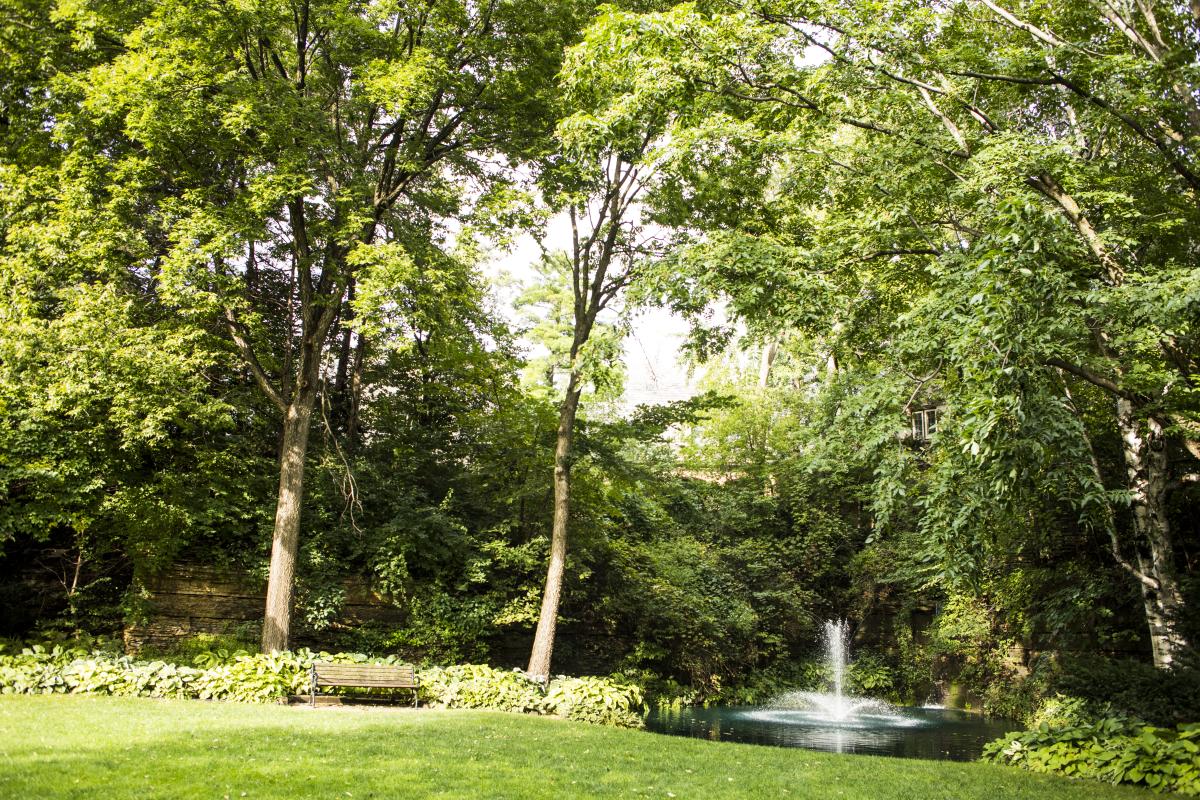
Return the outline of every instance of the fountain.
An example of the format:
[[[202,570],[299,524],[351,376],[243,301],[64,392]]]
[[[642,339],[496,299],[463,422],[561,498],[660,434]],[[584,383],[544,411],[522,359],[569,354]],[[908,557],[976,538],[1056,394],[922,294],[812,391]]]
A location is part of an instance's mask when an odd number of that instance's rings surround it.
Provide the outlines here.
[[[847,728],[912,727],[919,723],[896,712],[895,708],[886,702],[873,698],[848,696],[844,690],[849,654],[848,630],[844,620],[824,622],[823,635],[826,668],[831,677],[832,692],[793,691],[777,696],[763,710],[756,712],[762,719],[799,724]]]
[[[831,676],[832,692],[794,691],[778,696],[770,702],[768,709],[806,712],[808,718],[821,722],[853,724],[857,717],[867,714],[877,717],[888,714],[894,710],[890,704],[873,698],[851,697],[845,694],[845,682],[849,651],[848,630],[844,620],[824,622],[823,637],[826,670]]]
[[[834,692],[830,708],[835,717],[844,718],[852,713],[852,709],[846,703],[843,692],[846,663],[846,656],[848,648],[846,638],[847,633],[844,620],[824,622],[824,635],[826,655],[826,663],[832,672]]]
[[[848,657],[848,630],[844,621],[825,621],[823,635],[826,667],[832,679],[832,692],[789,692],[774,699],[770,704],[771,708],[813,711],[818,718],[831,722],[851,722],[855,716],[861,713],[885,713],[892,708],[886,703],[875,699],[847,696],[845,692],[845,681]]]
[[[828,692],[796,691],[783,693],[762,707],[661,709],[648,719],[649,728],[667,733],[842,752],[856,752],[915,757],[966,760],[977,758],[984,743],[1013,729],[1014,725],[952,710],[894,706],[882,700],[852,695],[848,690],[847,678],[850,661],[848,626],[841,620],[823,623],[824,660],[830,683]]]

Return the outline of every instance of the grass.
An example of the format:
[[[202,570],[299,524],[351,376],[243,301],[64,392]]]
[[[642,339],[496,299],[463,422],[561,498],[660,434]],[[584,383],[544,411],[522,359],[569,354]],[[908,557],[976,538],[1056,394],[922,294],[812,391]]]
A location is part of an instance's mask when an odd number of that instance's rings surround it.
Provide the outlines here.
[[[0,697],[0,797],[7,798],[358,798],[564,798],[569,797],[692,798],[746,797],[855,799],[934,798],[1053,798],[1057,800],[1151,797],[1143,791],[1027,774],[1009,767],[826,754],[809,751],[703,741],[494,712],[264,706],[142,699],[52,695]]]

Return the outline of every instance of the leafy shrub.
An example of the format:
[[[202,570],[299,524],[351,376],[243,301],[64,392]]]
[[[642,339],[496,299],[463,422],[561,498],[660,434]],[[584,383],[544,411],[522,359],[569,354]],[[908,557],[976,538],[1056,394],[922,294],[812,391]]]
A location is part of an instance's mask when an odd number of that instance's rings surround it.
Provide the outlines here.
[[[638,728],[642,726],[645,707],[645,702],[641,689],[635,685],[617,682],[610,679],[594,677],[558,677],[550,683],[544,699],[544,707],[551,713],[576,720],[618,727]]]
[[[1200,795],[1200,724],[1183,724],[1172,730],[1142,725],[1126,717],[1109,717],[1089,723],[1075,724],[1068,722],[1054,726],[1046,722],[1031,730],[1012,733],[987,745],[982,756],[985,761],[1022,767],[1034,772],[1059,774],[1075,778],[1088,778],[1141,786],[1162,792],[1170,791],[1190,795]]]
[[[373,658],[357,653],[316,653],[306,650],[268,655],[236,655],[226,658],[196,656],[208,666],[201,668],[161,661],[135,661],[126,656],[74,648],[33,646],[15,655],[0,655],[0,694],[39,694],[66,693],[202,699],[260,703],[273,702],[309,691],[309,668],[314,661],[345,663],[398,663],[398,657]],[[644,702],[641,690],[632,684],[601,678],[556,678],[546,690],[519,671],[503,671],[479,664],[421,670],[419,696],[430,705],[447,708],[470,708],[554,715],[606,725],[640,727]],[[347,694],[369,693],[373,690],[345,686],[337,691]]]
[[[234,661],[238,658],[253,655],[250,651],[243,649],[231,650],[220,648],[221,649],[208,650],[197,653],[192,659],[193,665],[203,668],[209,668]]]
[[[694,705],[703,702],[704,694],[700,689],[684,684],[673,678],[661,676],[649,669],[626,668],[613,675],[613,680],[621,683],[632,684],[639,687],[647,705],[672,706]]]
[[[779,662],[753,673],[737,685],[725,687],[715,696],[708,699],[733,705],[749,705],[764,704],[785,693],[795,691],[814,691],[822,689],[831,678],[828,668],[822,660],[811,659]]]
[[[154,659],[202,667],[207,667],[231,661],[238,656],[250,655],[256,651],[256,643],[248,638],[234,634],[197,634],[182,638],[168,648],[145,647],[139,653],[140,658],[150,660]]]
[[[196,697],[194,686],[202,674],[201,670],[162,661],[136,662],[126,657],[100,651],[89,652],[80,648],[46,647],[39,645],[23,649],[20,654],[0,657],[0,693],[13,694],[78,693],[157,697]]]
[[[1065,727],[1086,725],[1097,721],[1105,715],[1096,713],[1094,707],[1085,699],[1060,694],[1044,700],[1032,717],[1030,728],[1038,728],[1044,724],[1052,729]]]
[[[435,662],[460,661],[485,657],[487,651],[486,640],[495,631],[494,618],[500,610],[489,597],[460,597],[437,591],[431,591],[425,594],[411,596],[408,601],[408,619],[405,627],[393,632],[383,640],[386,648],[418,654],[422,660]]]
[[[278,653],[269,655],[238,656],[228,663],[217,664],[204,671],[197,682],[197,696],[201,699],[215,699],[245,702],[268,702],[306,691],[309,684],[307,668],[312,662],[308,658],[303,662],[291,653]]]
[[[421,671],[420,697],[431,705],[446,708],[472,708],[531,713],[541,713],[544,708],[542,686],[519,671],[505,671],[482,665],[464,665],[444,668],[432,668]]]
[[[849,666],[847,675],[849,687],[852,692],[878,698],[891,698],[898,692],[896,671],[880,656],[873,654],[863,654],[857,656]]]

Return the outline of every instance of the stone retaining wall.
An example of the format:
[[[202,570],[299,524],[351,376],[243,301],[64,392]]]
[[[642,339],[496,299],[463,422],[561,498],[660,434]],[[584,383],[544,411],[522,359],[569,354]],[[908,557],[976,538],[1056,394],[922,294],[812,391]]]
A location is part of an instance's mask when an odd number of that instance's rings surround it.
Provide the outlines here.
[[[178,643],[181,639],[201,634],[223,635],[253,629],[252,640],[257,637],[263,619],[266,583],[238,570],[191,564],[177,564],[146,582],[147,597],[146,621],[129,625],[124,632],[126,652],[134,654],[146,647],[165,648]],[[346,599],[337,622],[344,626],[369,622],[401,624],[404,613],[386,598],[371,591],[361,579],[346,582]]]

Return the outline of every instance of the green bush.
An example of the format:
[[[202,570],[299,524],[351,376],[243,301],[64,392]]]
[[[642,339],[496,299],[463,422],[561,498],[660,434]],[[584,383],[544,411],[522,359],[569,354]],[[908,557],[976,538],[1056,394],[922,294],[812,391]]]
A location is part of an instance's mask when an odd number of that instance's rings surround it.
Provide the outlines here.
[[[1108,715],[1098,712],[1086,699],[1059,694],[1043,701],[1037,710],[1027,722],[1031,729],[1038,728],[1044,724],[1051,728],[1058,728],[1091,724]]]
[[[554,715],[599,724],[623,727],[641,727],[645,704],[641,689],[634,685],[607,678],[589,677],[574,678],[560,676],[551,681],[546,690],[519,670],[505,671],[482,665],[463,665],[422,670],[420,697],[432,706],[448,708],[471,708]]]
[[[1126,717],[1110,717],[1087,723],[1062,722],[1056,725],[1044,722],[1033,730],[1015,732],[986,746],[983,755],[985,761],[1022,767],[1034,772],[1059,774],[1075,778],[1087,778],[1146,787],[1156,791],[1200,795],[1200,724],[1183,724],[1172,730],[1142,725]],[[1077,709],[1067,709],[1063,720],[1069,720]]]
[[[281,701],[288,696],[308,693],[309,669],[314,661],[349,663],[398,663],[397,657],[373,658],[357,653],[316,653],[306,650],[268,655],[239,654],[226,657],[203,653],[195,657],[205,668],[160,661],[135,661],[125,656],[76,648],[32,646],[14,655],[0,655],[0,694],[36,694],[65,693],[206,699],[258,703]],[[640,727],[644,704],[641,690],[634,685],[603,678],[556,678],[547,689],[518,671],[503,671],[479,664],[420,670],[420,697],[430,705],[447,708],[470,708],[554,715],[606,725]],[[340,693],[363,694],[374,690],[346,688]]]
[[[201,667],[208,667],[217,664],[231,661],[238,656],[252,655],[258,647],[252,639],[235,634],[196,634],[179,640],[167,649],[145,647],[137,654],[143,659],[154,659]]]
[[[723,687],[719,693],[706,699],[729,705],[756,705],[769,703],[773,699],[788,692],[797,691],[816,691],[822,689],[832,677],[823,660],[809,659],[778,662],[755,672],[736,685]]]
[[[649,669],[626,668],[621,670],[612,677],[619,683],[632,684],[639,687],[647,704],[661,706],[679,706],[699,704],[704,701],[704,693],[700,690],[670,677],[664,677]]]
[[[865,653],[857,656],[849,666],[847,674],[849,689],[854,693],[883,699],[896,699],[898,694],[898,678],[895,670],[880,655]]]
[[[231,700],[242,702],[269,702],[307,691],[309,684],[308,668],[311,664],[311,659],[301,659],[290,653],[278,653],[269,655],[250,655],[238,656],[228,663],[220,663],[205,669],[197,681],[197,696],[201,699]]]
[[[430,668],[420,672],[421,686],[419,694],[429,704],[437,707],[490,709],[526,713],[543,713],[543,692],[540,685],[519,671],[505,671],[482,665],[463,665],[444,668]]]
[[[551,713],[571,719],[609,726],[637,728],[642,726],[645,707],[643,693],[639,687],[599,677],[583,677],[573,678],[560,676],[550,683],[544,699],[544,707]]]

